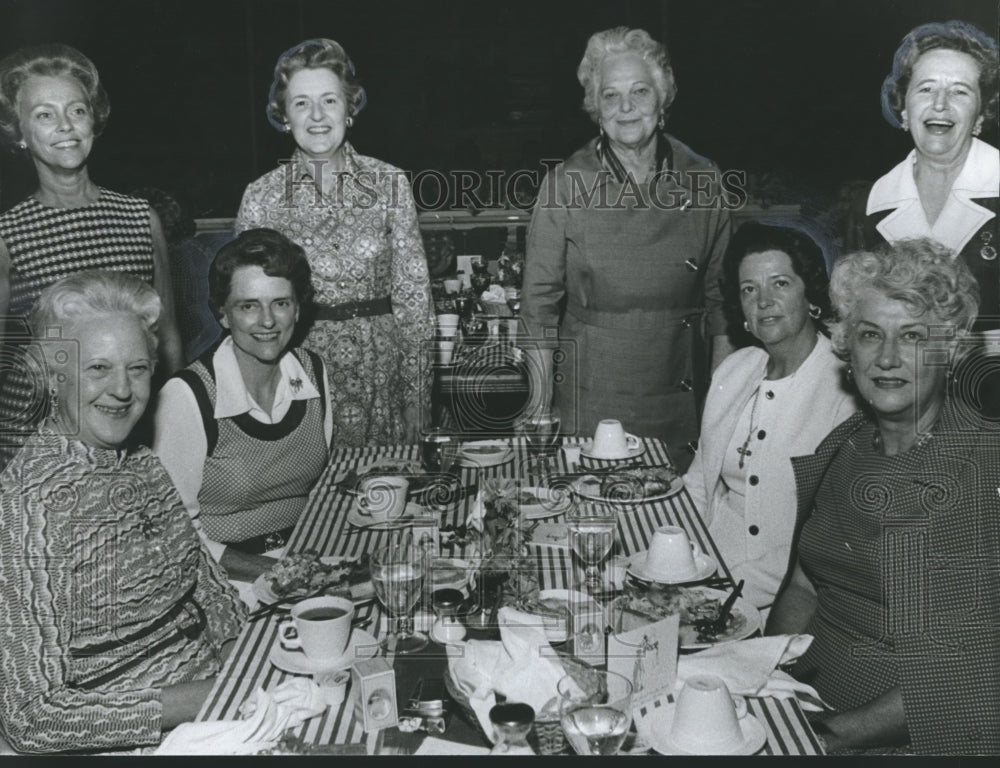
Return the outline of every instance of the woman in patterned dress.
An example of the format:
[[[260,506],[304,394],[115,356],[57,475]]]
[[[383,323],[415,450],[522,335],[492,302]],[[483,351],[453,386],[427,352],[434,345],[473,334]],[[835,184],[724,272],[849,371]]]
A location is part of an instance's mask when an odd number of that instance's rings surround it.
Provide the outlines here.
[[[730,216],[718,168],[664,130],[666,116],[677,90],[667,50],[644,30],[619,27],[591,35],[577,74],[584,91],[584,108],[601,133],[549,173],[542,185],[529,228],[521,309],[531,343],[532,409],[555,394],[568,434],[591,435],[601,418],[619,419],[628,432],[667,441],[680,468],[685,470],[691,456],[682,448],[699,437],[696,392],[703,391],[708,375],[708,337],[716,364],[732,349],[727,340],[720,287],[722,258],[730,236]]]
[[[929,754],[1000,754],[1000,542],[997,496],[1000,485],[1000,431],[948,391],[949,368],[978,311],[978,287],[968,267],[945,246],[928,239],[903,240],[879,252],[856,252],[837,261],[831,279],[831,298],[839,322],[831,326],[833,348],[850,363],[853,380],[867,407],[834,429],[812,454],[792,459],[798,488],[800,529],[796,563],[769,616],[767,633],[809,633],[814,640],[792,669],[793,676],[811,684],[834,710],[816,725],[829,751],[901,748]]]
[[[386,163],[357,153],[345,136],[366,98],[343,47],[329,39],[303,41],[278,58],[266,112],[273,127],[291,134],[297,146],[292,159],[247,186],[236,221],[237,232],[254,227],[275,228],[303,247],[309,258],[317,294],[315,322],[303,344],[323,356],[331,378],[331,405],[338,444],[348,446],[380,445],[415,441],[420,418],[429,406],[430,379],[422,362],[422,346],[431,338],[434,321],[427,266],[410,185],[402,171]]]
[[[221,563],[247,603],[256,602],[250,584],[273,564],[306,504],[308,494],[325,467],[332,436],[332,421],[328,404],[329,384],[324,364],[316,353],[290,348],[300,317],[309,313],[313,294],[309,265],[302,248],[277,231],[262,228],[245,231],[221,248],[208,271],[211,302],[225,329],[223,340],[190,366],[176,373],[162,388],[157,402],[154,448],[171,477],[210,553]]]
[[[50,415],[0,475],[0,728],[15,750],[29,752],[107,749],[157,744],[163,731],[195,717],[245,619],[245,610],[219,568],[203,548],[168,474],[149,449],[130,442],[130,434],[149,401],[157,344],[155,327],[162,305],[152,288],[136,277],[120,272],[80,271],[44,289],[31,316],[31,328],[38,334],[52,390]],[[60,328],[61,338],[48,337],[49,328]]]
[[[26,344],[31,335],[23,321],[41,290],[64,276],[85,269],[104,269],[129,272],[154,285],[164,305],[159,327],[162,370],[168,374],[182,364],[182,349],[174,315],[167,248],[158,218],[147,203],[103,188],[90,181],[86,159],[107,121],[110,107],[95,65],[79,51],[62,44],[24,47],[0,62],[0,138],[29,155],[37,173],[38,187],[32,195],[0,216],[0,345],[4,363],[0,368],[0,469],[5,464],[45,411],[40,357]]]

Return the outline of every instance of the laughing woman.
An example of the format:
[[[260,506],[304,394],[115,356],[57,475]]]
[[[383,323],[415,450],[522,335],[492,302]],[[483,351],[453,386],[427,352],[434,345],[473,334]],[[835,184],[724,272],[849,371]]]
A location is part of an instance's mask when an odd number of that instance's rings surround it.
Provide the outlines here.
[[[254,602],[250,583],[274,562],[265,552],[279,553],[305,505],[307,496],[326,464],[332,433],[326,369],[316,354],[290,348],[300,317],[308,312],[313,292],[309,265],[301,248],[269,228],[244,232],[220,249],[209,271],[210,298],[225,330],[223,340],[163,386],[157,407],[154,446],[212,555],[222,564],[246,601]]]

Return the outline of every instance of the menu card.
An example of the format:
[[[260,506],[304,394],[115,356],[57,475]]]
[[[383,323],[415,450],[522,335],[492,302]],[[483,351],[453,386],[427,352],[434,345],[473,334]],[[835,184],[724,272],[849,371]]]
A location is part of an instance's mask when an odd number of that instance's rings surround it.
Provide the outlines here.
[[[616,672],[633,682],[633,705],[640,705],[657,697],[662,693],[668,694],[673,692],[676,678],[678,650],[679,615],[674,614],[657,622],[626,631],[608,633],[607,667],[609,671]]]

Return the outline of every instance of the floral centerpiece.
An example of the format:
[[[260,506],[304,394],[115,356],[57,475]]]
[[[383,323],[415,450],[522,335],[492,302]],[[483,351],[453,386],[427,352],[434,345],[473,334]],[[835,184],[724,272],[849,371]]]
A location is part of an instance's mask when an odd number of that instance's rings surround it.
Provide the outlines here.
[[[497,280],[501,286],[515,288],[519,290],[522,285],[524,266],[524,253],[520,251],[505,251],[499,258],[497,264]]]
[[[492,582],[493,589],[488,593],[492,598],[498,585],[502,584],[501,605],[517,605],[530,598],[536,597],[539,590],[537,567],[533,559],[529,557],[524,542],[517,496],[517,485],[511,480],[493,480],[483,482],[483,495],[482,572],[487,586]]]

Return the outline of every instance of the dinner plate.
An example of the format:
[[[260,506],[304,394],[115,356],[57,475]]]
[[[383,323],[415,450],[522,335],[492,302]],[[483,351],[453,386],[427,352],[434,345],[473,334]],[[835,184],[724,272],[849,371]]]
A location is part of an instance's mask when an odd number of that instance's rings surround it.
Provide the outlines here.
[[[583,592],[561,589],[546,589],[538,592],[538,600],[556,600],[561,602],[565,608],[566,614],[551,614],[536,613],[529,609],[519,609],[524,613],[538,618],[540,625],[544,627],[546,639],[551,643],[558,643],[565,642],[568,637],[569,605],[572,599],[573,604],[581,609],[593,610],[599,614],[603,615],[600,605],[591,597]]]
[[[648,726],[648,744],[656,752],[663,755],[725,755],[740,756],[753,755],[763,747],[767,739],[766,727],[753,715],[748,713],[738,720],[743,738],[742,742],[736,747],[727,751],[686,751],[675,745],[670,736],[676,704],[666,704],[666,705],[649,709]]]
[[[347,516],[347,522],[355,527],[376,530],[387,530],[399,527],[404,524],[400,519],[416,517],[426,517],[430,516],[419,503],[408,502],[401,515],[395,518],[373,520],[372,515],[363,515],[358,509],[356,501],[352,506]]]
[[[448,473],[430,473],[424,470],[419,461],[415,460],[396,457],[383,457],[368,464],[357,470],[358,483],[367,476],[398,476],[405,477],[409,482],[408,496],[417,497],[435,489],[440,492],[455,485],[460,480],[455,475]]]
[[[679,628],[679,645],[682,650],[701,650],[719,643],[744,639],[752,635],[763,627],[763,622],[760,613],[754,605],[741,597],[734,602],[731,613],[734,619],[732,625],[710,642],[699,641],[697,630],[691,621],[681,621]],[[697,602],[701,600],[717,600],[721,605],[729,595],[729,592],[701,586],[669,588],[683,590],[689,601]],[[625,629],[632,629],[647,623],[653,623],[664,617],[636,615],[643,620]],[[609,616],[611,625],[615,627],[615,620]]]
[[[289,605],[303,598],[306,595],[294,594],[280,597],[273,592],[270,583],[266,577],[266,573],[262,573],[252,584],[252,589],[255,596],[261,603],[268,604],[278,603],[282,605]],[[373,589],[370,580],[362,583],[349,585],[352,598],[357,599],[373,593]],[[337,556],[323,556],[319,558],[322,563],[330,565],[337,564],[345,560],[357,560],[357,557]]]
[[[669,488],[665,492],[632,499],[609,499],[600,494],[601,480],[594,475],[586,474],[574,479],[571,484],[572,491],[584,499],[611,504],[633,504],[651,502],[666,499],[680,492],[684,486],[683,477],[679,475],[672,481]]]
[[[315,660],[308,657],[300,650],[287,650],[280,645],[280,640],[276,638],[269,655],[270,662],[279,669],[296,674],[317,674],[349,668],[354,662],[374,657],[379,649],[378,640],[368,632],[359,628],[354,628],[346,649],[342,655],[331,659]]]
[[[520,511],[520,515],[523,520],[536,520],[556,516],[564,513],[573,506],[569,495],[565,490],[559,491],[543,487],[521,487],[518,493],[518,499]],[[535,498],[535,503],[524,503],[529,496]]]
[[[464,443],[459,450],[458,459],[463,466],[488,467],[495,466],[506,463],[513,459],[514,453],[508,442],[501,440],[484,440]]]
[[[593,454],[593,440],[589,440],[580,444],[581,452],[582,457],[590,460],[602,462],[615,461],[623,461],[637,457],[643,454],[646,450],[644,443],[642,442],[634,448],[627,449],[626,454],[619,456],[598,456]]]
[[[706,579],[716,572],[718,565],[714,558],[704,553],[697,554],[694,558],[696,569],[694,574],[682,579],[666,578],[646,568],[647,551],[641,551],[631,556],[626,572],[640,580],[661,584],[686,584],[701,581]]]

